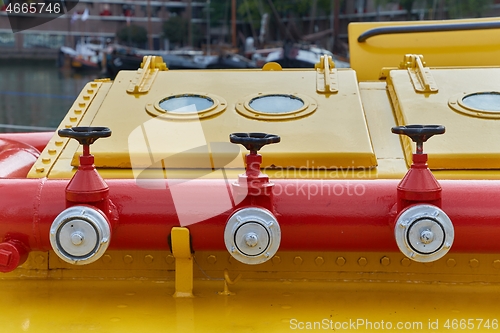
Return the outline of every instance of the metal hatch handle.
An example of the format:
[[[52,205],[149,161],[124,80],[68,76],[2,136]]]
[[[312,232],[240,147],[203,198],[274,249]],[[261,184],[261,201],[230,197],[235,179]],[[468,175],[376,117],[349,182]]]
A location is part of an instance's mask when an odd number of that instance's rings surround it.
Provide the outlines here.
[[[414,25],[404,26],[400,26],[380,27],[371,29],[364,32],[358,37],[357,41],[361,43],[365,42],[369,38],[381,35],[399,34],[408,33],[437,32],[453,31],[474,30],[500,29],[500,21],[496,22],[481,22],[467,23],[445,24]]]

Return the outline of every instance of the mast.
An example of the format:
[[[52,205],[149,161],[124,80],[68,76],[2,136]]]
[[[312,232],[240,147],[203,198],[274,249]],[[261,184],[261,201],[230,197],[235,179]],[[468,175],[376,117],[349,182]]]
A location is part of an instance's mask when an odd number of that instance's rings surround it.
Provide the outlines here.
[[[232,36],[232,44],[233,48],[236,48],[237,44],[236,37],[236,0],[232,0],[231,14],[232,14],[231,18]]]
[[[149,50],[152,50],[153,48],[152,30],[151,19],[151,7],[150,0],[148,0],[147,3],[148,24],[148,36]]]
[[[188,0],[188,46],[191,47],[192,47],[193,43],[192,42],[192,23],[191,25],[192,17],[192,0]]]
[[[210,0],[207,0],[207,39],[207,49],[206,54],[209,55],[211,54],[211,44],[210,37],[211,39],[210,30]]]

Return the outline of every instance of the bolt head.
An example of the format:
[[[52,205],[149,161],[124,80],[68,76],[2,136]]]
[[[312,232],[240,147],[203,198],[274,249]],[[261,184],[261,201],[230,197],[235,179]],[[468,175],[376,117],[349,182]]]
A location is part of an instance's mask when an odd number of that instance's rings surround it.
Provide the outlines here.
[[[420,235],[420,241],[425,244],[427,244],[431,243],[434,239],[434,234],[431,230],[427,229],[425,230],[423,230]]]
[[[250,247],[254,247],[258,244],[259,240],[257,234],[253,232],[252,232],[245,234],[245,241],[246,245]]]
[[[81,245],[83,243],[84,239],[84,235],[80,232],[73,232],[71,236],[71,242],[76,246]]]

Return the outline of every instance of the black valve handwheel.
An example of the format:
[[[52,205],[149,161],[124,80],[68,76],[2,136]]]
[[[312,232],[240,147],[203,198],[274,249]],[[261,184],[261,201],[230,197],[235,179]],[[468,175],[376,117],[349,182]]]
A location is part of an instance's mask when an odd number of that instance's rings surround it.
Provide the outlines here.
[[[391,132],[397,134],[401,134],[409,136],[413,142],[425,142],[434,135],[437,135],[445,133],[445,127],[441,125],[409,125],[403,126],[392,127]]]
[[[62,129],[58,131],[58,135],[62,137],[67,137],[75,139],[82,145],[90,145],[95,142],[98,138],[110,137],[112,132],[109,128],[105,127],[74,127]]]
[[[280,136],[272,134],[262,133],[231,133],[230,136],[230,142],[243,145],[247,149],[251,151],[258,151],[264,146],[269,144],[280,143]]]

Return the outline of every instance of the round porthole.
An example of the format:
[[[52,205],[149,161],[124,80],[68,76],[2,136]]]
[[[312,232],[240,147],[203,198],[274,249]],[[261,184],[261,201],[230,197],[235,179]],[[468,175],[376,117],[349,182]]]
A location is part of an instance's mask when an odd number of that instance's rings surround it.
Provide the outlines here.
[[[456,95],[450,98],[448,105],[455,111],[468,115],[483,118],[487,118],[500,119],[500,92],[492,91],[494,92],[482,92],[468,93]]]
[[[185,94],[170,94],[154,102],[148,103],[146,106],[146,111],[153,116],[159,116],[163,118],[184,120],[197,119],[202,119],[210,117],[223,112],[227,106],[227,102],[222,98],[213,94],[203,93],[187,93]]]
[[[316,102],[307,96],[300,94],[277,94],[256,94],[248,96],[243,100],[237,103],[236,108],[237,112],[246,117],[258,120],[288,120],[301,118],[314,112],[317,108]]]

